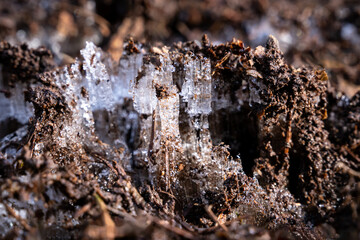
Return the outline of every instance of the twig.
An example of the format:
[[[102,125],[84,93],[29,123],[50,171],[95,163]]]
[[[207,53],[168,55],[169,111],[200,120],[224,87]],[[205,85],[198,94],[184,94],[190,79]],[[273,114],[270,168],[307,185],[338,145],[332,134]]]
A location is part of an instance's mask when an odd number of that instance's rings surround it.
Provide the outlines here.
[[[121,211],[110,206],[106,206],[108,211],[110,211],[110,212],[123,218],[128,222],[132,223],[135,226],[139,228],[142,228],[142,224],[141,226],[138,221],[131,215],[128,213],[124,211]]]
[[[343,149],[348,153],[357,161],[360,163],[360,158],[351,150],[346,146],[343,146]]]
[[[113,167],[116,171],[117,169],[118,174],[121,176],[126,177],[127,175],[124,169],[117,161],[113,160],[112,161]]]
[[[219,221],[218,217],[214,214],[212,210],[212,206],[210,205],[208,206],[206,206],[205,209],[206,211],[213,220],[214,221],[225,231],[228,232],[228,228]]]
[[[340,162],[336,164],[336,166],[341,169],[346,173],[348,173],[348,174],[358,178],[360,178],[360,172],[358,172],[345,165],[344,163]]]
[[[292,135],[292,123],[293,107],[288,113],[287,118],[286,135],[285,139],[285,143],[284,154],[286,159],[289,159],[289,151],[291,147]]]
[[[156,190],[159,192],[167,195],[179,202],[177,198],[172,194],[168,192],[160,190]]]
[[[186,230],[170,225],[171,224],[167,221],[158,219],[159,218],[152,217],[153,222],[162,227],[170,231],[175,233],[176,234],[188,239],[195,239],[195,236],[190,232]]]
[[[220,68],[221,65],[230,57],[231,53],[229,51],[220,61],[219,60],[215,66],[215,69]],[[211,75],[213,76],[215,74],[216,70],[214,70]]]
[[[2,203],[5,207],[8,213],[18,221],[24,228],[25,229],[30,232],[31,231],[34,229],[28,224],[27,223],[27,222],[16,213],[15,210],[5,203],[3,201]]]
[[[185,228],[189,231],[191,232],[195,232],[196,229],[197,231],[197,227],[189,224],[190,223],[188,223],[184,221],[177,215],[175,216],[174,217],[174,218],[181,226]]]
[[[74,214],[74,218],[76,218],[76,219],[80,217],[88,211],[93,206],[91,205],[93,204],[89,203],[87,204],[82,207]]]
[[[231,53],[232,52],[228,52],[215,66],[215,68],[218,68],[220,66],[230,57]]]

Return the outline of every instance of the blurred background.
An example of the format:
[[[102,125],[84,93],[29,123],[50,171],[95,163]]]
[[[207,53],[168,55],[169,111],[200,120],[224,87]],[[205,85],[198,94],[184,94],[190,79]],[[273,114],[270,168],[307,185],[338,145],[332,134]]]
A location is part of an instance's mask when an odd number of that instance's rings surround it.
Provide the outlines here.
[[[213,44],[229,41],[234,37],[244,41],[245,45],[253,47],[265,43],[267,36],[271,34],[278,38],[282,49],[288,62],[296,67],[307,66],[313,66],[317,68],[325,68],[329,75],[333,86],[351,96],[360,89],[360,2],[356,0],[332,0],[328,1],[302,0],[287,1],[281,0],[208,0],[204,1],[188,0],[66,0],[0,0],[0,39],[16,44],[25,42],[31,47],[45,46],[54,52],[58,62],[63,64],[71,62],[79,55],[79,50],[85,46],[85,41],[91,41],[109,52],[115,60],[120,58],[123,44],[130,36],[142,43],[155,45],[159,42],[170,45],[174,42],[200,40],[203,34],[207,34]]]

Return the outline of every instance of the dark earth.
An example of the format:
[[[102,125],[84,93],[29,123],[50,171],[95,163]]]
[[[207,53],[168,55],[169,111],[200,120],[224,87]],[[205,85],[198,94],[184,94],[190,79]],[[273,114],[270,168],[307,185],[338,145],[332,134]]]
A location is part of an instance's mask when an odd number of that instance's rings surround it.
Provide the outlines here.
[[[99,1],[82,0],[76,1],[10,1],[1,0],[0,5],[0,60],[2,75],[0,89],[0,114],[8,117],[0,118],[0,239],[360,239],[360,4],[356,1],[335,0],[331,1],[270,1],[266,0],[246,1],[175,1],[171,0]],[[192,184],[192,172],[198,165],[181,160],[176,167],[182,186],[165,182],[160,171],[154,181],[149,180],[149,167],[143,162],[132,165],[131,172],[122,162],[127,150],[134,151],[141,143],[139,137],[131,140],[129,131],[119,130],[126,140],[127,148],[115,148],[112,143],[110,130],[101,132],[103,122],[101,113],[94,113],[97,132],[85,140],[64,148],[57,139],[64,127],[76,117],[65,99],[65,90],[56,85],[56,72],[60,77],[61,67],[74,63],[86,41],[91,41],[108,53],[108,57],[115,61],[145,51],[144,61],[161,69],[160,55],[164,53],[163,46],[170,46],[171,60],[178,67],[174,74],[175,81],[181,82],[185,73],[181,70],[188,56],[210,59],[211,73],[218,96],[230,96],[227,109],[212,112],[208,117],[213,153],[234,162],[240,156],[243,170],[238,172],[228,169],[221,190],[207,191],[202,197]],[[14,99],[17,93],[21,102],[33,105],[33,113],[6,115],[6,99]],[[189,141],[186,135],[193,130],[182,102],[178,121],[183,142]],[[164,86],[156,85],[156,95],[159,100],[168,98],[171,91]],[[119,111],[134,112],[130,98]],[[156,166],[157,159],[162,159],[161,151],[149,155]],[[252,103],[251,91],[259,91],[259,102]],[[37,153],[37,143],[42,143],[44,151]],[[86,99],[88,90],[82,89],[81,93]],[[149,116],[142,115],[138,118],[145,121]]]

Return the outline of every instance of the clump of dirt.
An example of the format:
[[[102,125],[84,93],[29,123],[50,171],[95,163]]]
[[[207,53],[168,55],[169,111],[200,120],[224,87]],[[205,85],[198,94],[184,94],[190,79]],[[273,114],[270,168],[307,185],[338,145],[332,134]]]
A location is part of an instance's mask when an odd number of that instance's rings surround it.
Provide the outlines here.
[[[27,82],[34,81],[38,75],[55,67],[55,65],[51,51],[43,47],[40,47],[36,49],[29,49],[26,43],[19,46],[13,46],[6,42],[1,42],[0,49],[1,54],[0,57],[0,62],[2,65],[2,73],[6,82],[2,82],[6,86],[13,86],[14,82],[18,81]]]

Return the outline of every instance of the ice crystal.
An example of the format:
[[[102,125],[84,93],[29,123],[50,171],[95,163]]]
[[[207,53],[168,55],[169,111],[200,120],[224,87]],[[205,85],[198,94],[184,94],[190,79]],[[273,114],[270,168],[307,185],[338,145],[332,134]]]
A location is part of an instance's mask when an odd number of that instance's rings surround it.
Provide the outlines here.
[[[138,80],[138,81],[134,87],[133,93],[134,105],[135,109],[141,114],[152,114],[154,110],[156,107],[157,101],[154,83],[153,82],[153,78],[152,74],[146,74]],[[145,70],[145,72],[150,73],[155,72],[155,68],[152,64],[144,66]]]
[[[143,62],[143,54],[135,54],[131,55],[126,55],[120,59],[119,66],[119,75],[111,75],[112,79],[113,92],[115,97],[115,102],[120,102],[124,98],[132,98],[133,89],[135,84],[135,80],[138,74],[141,69]]]
[[[86,48],[80,51],[84,59],[84,70],[86,71],[86,75],[91,105],[93,110],[103,109],[104,108],[110,110],[114,107],[114,102],[112,88],[109,74],[103,61],[104,57],[102,51],[95,46],[92,42],[86,42]]]
[[[180,94],[183,98],[183,101],[188,103],[187,110],[190,116],[194,116],[198,114],[209,114],[211,111],[211,92],[212,88],[211,75],[211,70],[210,61],[205,58],[197,59],[192,56],[186,55],[184,70],[185,74],[184,84],[182,85],[182,89]]]

